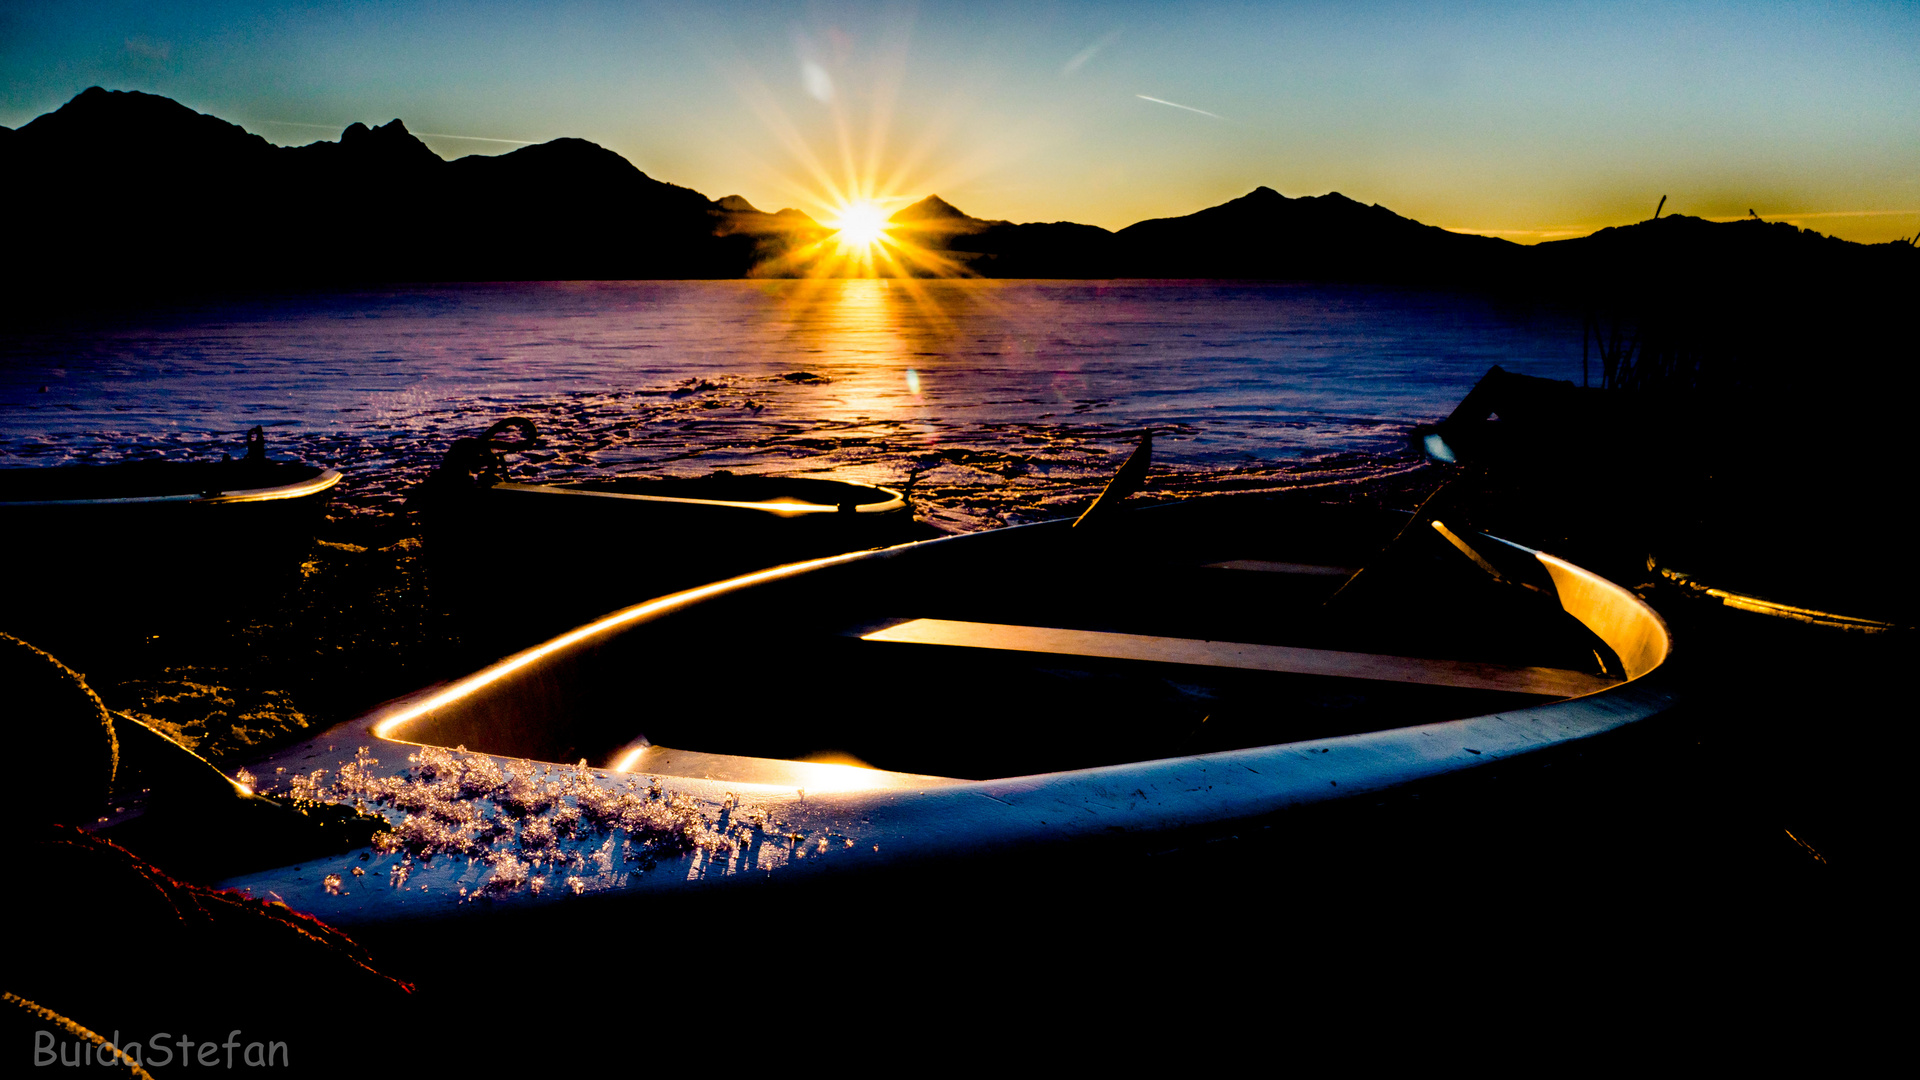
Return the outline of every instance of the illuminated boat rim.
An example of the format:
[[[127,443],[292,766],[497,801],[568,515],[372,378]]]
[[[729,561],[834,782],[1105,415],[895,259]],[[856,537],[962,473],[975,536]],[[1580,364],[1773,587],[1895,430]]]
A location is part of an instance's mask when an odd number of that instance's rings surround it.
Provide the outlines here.
[[[217,504],[277,501],[303,498],[329,490],[340,482],[342,475],[338,470],[329,468],[306,480],[268,487],[207,492],[86,499],[0,501],[0,509],[50,507],[121,506],[194,503]]]
[[[839,504],[813,503],[802,499],[786,498],[758,502],[640,494],[631,492],[603,491],[587,486],[576,487],[563,484],[528,484],[504,482],[493,485],[489,490],[618,500],[651,504],[730,508],[765,512],[785,517],[808,514],[880,514],[903,511],[908,505],[905,493],[891,488],[840,481],[827,481],[859,490],[879,493],[887,497],[873,502],[849,503],[850,511]]]

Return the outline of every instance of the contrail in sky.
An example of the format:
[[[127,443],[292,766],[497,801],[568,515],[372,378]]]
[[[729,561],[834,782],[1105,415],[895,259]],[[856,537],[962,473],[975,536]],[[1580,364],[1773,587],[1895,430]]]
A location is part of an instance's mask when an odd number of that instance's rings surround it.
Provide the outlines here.
[[[1222,116],[1208,111],[1141,94],[1136,94],[1136,98],[1196,113],[1218,119],[1226,120]]]

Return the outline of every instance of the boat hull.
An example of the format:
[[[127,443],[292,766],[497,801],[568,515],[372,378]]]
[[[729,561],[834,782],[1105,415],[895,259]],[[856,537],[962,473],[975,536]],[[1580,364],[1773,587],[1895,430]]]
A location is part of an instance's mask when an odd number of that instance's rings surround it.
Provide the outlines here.
[[[1057,522],[824,558],[696,588],[614,613],[451,685],[419,693],[258,764],[255,774],[315,777],[304,790],[386,807],[398,830],[388,847],[229,881],[346,926],[445,918],[711,886],[778,882],[1118,843],[1161,849],[1204,841],[1310,809],[1365,800],[1572,746],[1663,713],[1673,703],[1665,624],[1630,592],[1561,560],[1474,534],[1459,537],[1505,576],[1497,581],[1445,545],[1421,550],[1413,568],[1374,577],[1414,624],[1379,629],[1382,608],[1346,615],[1324,603],[1345,568],[1405,527],[1407,518],[1286,501],[1225,501],[1135,513],[1093,538]],[[1118,658],[1051,641],[1032,655],[1011,642],[1051,611],[1085,641],[1164,653]],[[1572,697],[1541,684],[1458,683],[1465,643],[1495,654],[1480,675],[1585,677]],[[458,836],[473,806],[525,809],[511,841]],[[1382,649],[1428,640],[1431,657],[1251,641],[1263,634]],[[950,637],[957,616],[990,612],[1003,638],[981,645]],[[1181,626],[1182,611],[1204,612],[1223,596],[1243,600],[1232,616]],[[1591,641],[1597,673],[1510,660],[1565,662]],[[1464,638],[1434,637],[1421,618],[1454,620]],[[562,814],[576,831],[554,840],[541,814]],[[1459,584],[1477,604],[1435,609]],[[1499,621],[1531,612],[1529,624],[1503,636]],[[356,888],[339,887],[356,865],[373,870]],[[1413,584],[1436,572],[1453,583],[1425,591]],[[1216,596],[1187,595],[1214,574]],[[1289,630],[1279,614],[1287,605],[1305,621]],[[537,788],[557,800],[538,812]]]
[[[23,632],[144,633],[194,626],[256,609],[295,579],[341,476],[337,471],[281,462],[143,463],[129,465],[6,471],[0,478],[0,557],[10,569],[11,583],[0,605],[0,619]]]

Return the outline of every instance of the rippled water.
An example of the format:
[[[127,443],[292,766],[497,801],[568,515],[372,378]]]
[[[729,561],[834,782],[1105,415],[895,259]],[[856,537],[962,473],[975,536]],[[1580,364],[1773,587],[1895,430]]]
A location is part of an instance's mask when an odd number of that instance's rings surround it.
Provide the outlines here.
[[[510,414],[534,416],[547,439],[517,467],[525,478],[608,473],[800,472],[914,486],[956,528],[1022,515],[1080,497],[1110,469],[1135,432],[1151,426],[1167,482],[1281,479],[1305,470],[1390,468],[1409,424],[1442,416],[1490,365],[1556,378],[1579,378],[1580,324],[1565,312],[1509,309],[1475,296],[1387,288],[1249,283],[850,281],[469,284],[281,295],[0,336],[0,466],[219,454],[261,423],[274,452],[347,468],[347,504],[376,510],[437,462],[449,442]]]

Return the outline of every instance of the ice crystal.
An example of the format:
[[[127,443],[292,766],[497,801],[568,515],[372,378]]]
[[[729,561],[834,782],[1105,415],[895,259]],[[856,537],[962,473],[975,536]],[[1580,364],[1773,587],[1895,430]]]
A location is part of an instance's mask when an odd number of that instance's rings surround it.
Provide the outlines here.
[[[498,892],[511,892],[529,881],[529,865],[510,855],[494,863],[492,872],[482,887],[487,891]]]
[[[322,781],[327,769],[318,769],[310,774],[296,774],[289,782],[290,795],[297,801],[321,802],[329,801],[327,787]]]
[[[408,756],[409,771],[385,776],[370,749],[363,746],[327,785],[324,770],[292,777],[294,798],[388,808],[392,827],[374,838],[376,852],[401,857],[388,869],[391,886],[404,889],[415,863],[437,855],[462,856],[491,868],[487,878],[471,892],[472,897],[505,895],[526,887],[537,893],[549,883],[542,867],[568,872],[560,879],[576,895],[611,878],[616,860],[652,866],[656,857],[679,854],[735,857],[771,824],[764,810],[743,811],[738,796],[728,792],[716,818],[709,818],[698,799],[663,789],[657,777],[620,782],[581,764],[571,768],[494,758],[464,750],[423,747]],[[570,841],[592,846],[570,849]]]
[[[527,820],[521,832],[519,838],[522,849],[531,853],[545,853],[553,850],[557,839],[552,821],[544,817]]]

